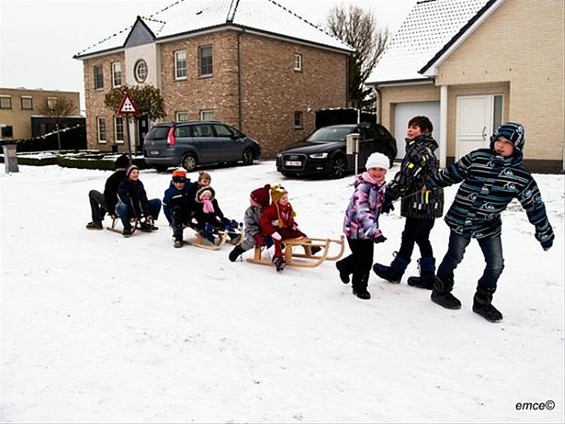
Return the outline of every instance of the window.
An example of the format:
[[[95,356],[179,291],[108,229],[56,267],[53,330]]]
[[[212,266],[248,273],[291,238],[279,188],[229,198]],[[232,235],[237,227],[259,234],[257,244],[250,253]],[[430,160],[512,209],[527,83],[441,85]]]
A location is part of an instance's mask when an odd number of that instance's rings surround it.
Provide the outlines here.
[[[115,122],[115,139],[116,143],[124,143],[124,121],[123,117],[116,117],[114,118]]]
[[[13,136],[13,127],[9,125],[6,125],[1,127],[1,137],[4,138],[12,138]]]
[[[198,51],[199,59],[199,76],[208,76],[212,75],[213,69],[212,46],[208,45],[209,46],[203,46],[199,47]]]
[[[178,111],[180,112],[176,112],[175,120],[178,122],[187,121],[189,120],[189,117],[188,112],[182,111]]]
[[[94,89],[96,90],[100,90],[104,88],[104,86],[103,69],[101,65],[97,65],[93,67],[94,85]]]
[[[193,129],[194,137],[213,137],[213,133],[211,125],[207,124],[197,124],[192,127]]]
[[[303,112],[301,111],[295,111],[294,116],[294,125],[295,129],[302,129],[303,127]]]
[[[11,97],[9,96],[0,96],[0,109],[10,109],[12,108],[11,101]]]
[[[134,67],[134,76],[137,82],[139,83],[143,83],[147,79],[148,73],[148,69],[147,64],[144,59],[139,59],[136,63]]]
[[[299,54],[295,53],[294,56],[294,70],[297,71],[302,71],[302,54]]]
[[[106,123],[105,118],[102,117],[98,117],[97,120],[98,140],[99,143],[106,143]]]
[[[493,128],[498,128],[501,124],[502,126],[503,108],[503,96],[501,95],[494,95],[493,103]]]
[[[187,77],[187,65],[186,52],[184,51],[177,51],[179,52],[175,52],[175,79],[179,80],[188,78]]]
[[[207,121],[214,120],[214,111],[212,110],[200,110],[199,115],[200,113],[200,120],[203,121]]]
[[[21,100],[21,109],[26,110],[32,110],[33,108],[33,101],[32,97],[27,97],[29,96],[23,97],[22,95]]]
[[[114,62],[116,63],[112,63],[112,83],[113,87],[120,87],[122,83],[122,78],[121,63],[119,62]]]
[[[53,109],[55,108],[57,101],[57,97],[47,97],[47,103],[48,109],[52,110]]]
[[[219,137],[231,137],[233,134],[231,130],[227,127],[223,125],[221,125],[217,124],[213,126],[216,132],[216,135]]]

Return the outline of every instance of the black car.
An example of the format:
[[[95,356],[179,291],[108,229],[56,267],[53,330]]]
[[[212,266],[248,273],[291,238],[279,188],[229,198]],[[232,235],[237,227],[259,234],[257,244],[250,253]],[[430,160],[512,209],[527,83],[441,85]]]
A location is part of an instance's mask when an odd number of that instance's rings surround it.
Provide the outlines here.
[[[355,156],[346,154],[346,135],[357,132],[360,136],[359,143],[358,168],[362,170],[367,159],[372,153],[377,152],[385,154],[391,161],[391,166],[397,154],[396,140],[384,126],[374,123],[362,123],[358,124],[351,124],[333,125],[317,129],[303,141],[282,151],[277,154],[276,163],[277,170],[285,176],[292,177],[311,175],[321,175],[333,178],[341,178],[355,170]]]
[[[241,161],[245,165],[250,165],[261,156],[261,148],[258,142],[232,127],[217,121],[190,121],[188,122],[164,123],[155,125],[144,138],[143,151],[144,159],[147,164],[154,167],[158,170],[165,170],[169,167],[176,167],[181,166],[191,173],[197,166],[218,163],[236,164]]]

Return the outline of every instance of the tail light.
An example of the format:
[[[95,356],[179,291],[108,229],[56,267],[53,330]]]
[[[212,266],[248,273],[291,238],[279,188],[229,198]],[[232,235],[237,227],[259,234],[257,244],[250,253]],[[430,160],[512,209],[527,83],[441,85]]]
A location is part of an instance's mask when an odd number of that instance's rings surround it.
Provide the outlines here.
[[[176,143],[176,139],[174,134],[175,128],[173,127],[171,127],[168,133],[167,140],[168,145],[172,147],[173,145],[174,147]]]

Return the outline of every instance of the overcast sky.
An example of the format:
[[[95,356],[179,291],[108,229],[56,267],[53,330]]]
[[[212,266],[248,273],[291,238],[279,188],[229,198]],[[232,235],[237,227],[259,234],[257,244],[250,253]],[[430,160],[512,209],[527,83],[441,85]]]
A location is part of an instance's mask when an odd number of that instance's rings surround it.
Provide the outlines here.
[[[100,1],[44,1],[0,0],[0,87],[9,88],[23,87],[32,89],[40,88],[50,90],[79,91],[83,102],[83,73],[82,62],[72,58],[77,53],[107,37],[115,32],[133,24],[137,15],[150,15],[176,0],[156,0],[152,1],[134,0]],[[380,26],[389,28],[392,32],[396,31],[413,6],[417,4],[415,0],[276,0],[281,4],[313,23],[321,25],[325,24],[329,9],[333,6],[352,3],[373,12]]]

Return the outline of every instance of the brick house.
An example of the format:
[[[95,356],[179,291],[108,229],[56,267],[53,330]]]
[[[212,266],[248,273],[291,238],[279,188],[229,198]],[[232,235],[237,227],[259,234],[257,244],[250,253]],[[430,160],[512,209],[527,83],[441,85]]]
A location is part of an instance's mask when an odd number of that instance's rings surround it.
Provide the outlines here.
[[[0,140],[10,140],[28,139],[43,135],[51,131],[53,125],[39,113],[39,107],[46,102],[56,101],[61,98],[65,98],[73,102],[75,108],[69,117],[68,121],[74,123],[81,120],[79,108],[80,104],[80,94],[77,92],[70,92],[54,90],[31,89],[21,88],[0,88]],[[40,126],[34,129],[33,120],[41,121]],[[41,122],[42,118],[46,122]]]
[[[534,172],[561,172],[564,168],[564,23],[564,2],[560,0],[428,0],[418,2],[394,37],[368,80],[378,93],[378,120],[392,131],[399,143],[399,156],[403,157],[406,124],[413,115],[428,115],[434,124],[434,135],[440,145],[439,156],[444,167],[473,149],[488,146],[490,135],[502,121],[516,121],[522,123],[526,130],[525,164]]]
[[[116,144],[124,151],[124,120],[103,105],[104,96],[111,88],[126,84],[150,84],[159,88],[164,99],[166,116],[162,121],[173,121],[215,119],[238,128],[261,143],[264,157],[273,157],[278,150],[305,137],[315,127],[315,111],[324,108],[347,106],[347,70],[351,48],[272,0],[218,0],[194,1],[182,0],[148,17],[138,17],[134,25],[73,56],[83,62],[88,143],[90,148],[105,150]],[[138,151],[140,141],[152,123],[141,121],[141,128],[136,129]]]

